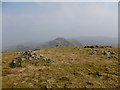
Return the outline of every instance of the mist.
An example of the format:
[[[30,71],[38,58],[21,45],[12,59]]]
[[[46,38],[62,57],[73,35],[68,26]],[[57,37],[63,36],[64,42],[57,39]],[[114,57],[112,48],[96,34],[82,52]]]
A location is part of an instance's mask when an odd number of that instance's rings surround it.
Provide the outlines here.
[[[97,3],[93,2],[84,2],[86,3],[80,2],[74,2],[76,3],[70,2],[56,2],[58,3],[52,2],[35,2],[37,3],[31,2],[18,2],[3,2],[2,13],[2,38],[2,42],[3,46],[9,46],[22,44],[28,42],[35,42],[40,43],[49,41],[54,39],[58,37],[71,38],[84,37],[82,36],[93,37],[98,37],[96,36],[103,37],[113,37],[117,38],[118,36],[118,7],[117,2],[108,2],[104,3],[98,2]]]

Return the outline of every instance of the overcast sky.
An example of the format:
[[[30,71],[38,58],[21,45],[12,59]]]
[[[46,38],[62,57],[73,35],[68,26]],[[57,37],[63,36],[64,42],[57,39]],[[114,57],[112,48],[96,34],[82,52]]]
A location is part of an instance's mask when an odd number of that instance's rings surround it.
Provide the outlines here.
[[[19,44],[32,41],[37,42],[41,42],[48,41],[54,39],[58,37],[70,38],[74,38],[84,36],[98,36],[113,37],[117,37],[118,35],[118,7],[117,2],[109,2],[103,3],[99,2],[95,3],[89,2],[82,3],[84,2],[75,2],[77,3],[69,2],[56,2],[58,3],[52,2],[35,2],[37,3],[31,2],[26,2],[20,3],[16,2],[3,2],[3,13],[2,11],[3,18],[2,16],[3,22],[3,45],[8,45]]]

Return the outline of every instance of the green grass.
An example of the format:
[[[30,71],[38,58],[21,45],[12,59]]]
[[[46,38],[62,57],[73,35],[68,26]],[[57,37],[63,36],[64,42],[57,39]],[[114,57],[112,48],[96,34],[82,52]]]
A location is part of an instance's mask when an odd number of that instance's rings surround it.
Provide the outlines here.
[[[80,47],[68,46],[61,46],[59,47],[55,47],[43,49],[36,51],[36,53],[39,53],[44,55],[45,57],[50,58],[56,60],[52,62],[46,62],[38,60],[33,60],[34,63],[32,63],[28,60],[22,63],[22,67],[11,68],[9,65],[10,62],[16,57],[20,56],[21,55],[19,52],[19,54],[15,52],[10,52],[2,53],[3,57],[3,63],[2,61],[3,68],[2,66],[3,72],[3,77],[2,75],[3,81],[3,88],[50,88],[114,88],[118,87],[118,77],[120,74],[118,71],[118,49],[116,48],[111,48],[113,49],[108,48],[107,50],[111,50],[117,53],[116,55],[104,55],[102,54],[104,50],[106,50],[107,49],[98,48],[98,53],[95,55],[91,55],[88,53],[94,50],[92,49]]]

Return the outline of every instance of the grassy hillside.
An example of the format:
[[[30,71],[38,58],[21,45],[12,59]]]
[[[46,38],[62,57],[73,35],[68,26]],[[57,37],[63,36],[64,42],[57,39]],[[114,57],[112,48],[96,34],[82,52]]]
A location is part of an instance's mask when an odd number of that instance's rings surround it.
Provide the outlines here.
[[[41,44],[37,45],[39,44],[35,45],[29,45],[23,46],[25,45],[19,45],[7,48],[6,48],[2,51],[6,52],[4,51],[17,52],[22,52],[28,50],[33,50],[37,48],[37,49],[44,48],[53,47],[57,45],[66,46],[82,46],[82,44],[76,40],[70,39],[61,38],[57,38],[53,40],[45,43],[43,44]]]
[[[2,66],[3,72],[2,76],[3,80],[3,88],[47,88],[45,87],[50,88],[114,88],[118,87],[118,77],[120,74],[118,71],[118,49],[116,48],[104,48],[106,49],[100,48],[93,49],[89,48],[78,47],[72,46],[62,46],[58,47],[49,48],[38,50],[35,52],[38,53],[43,54],[45,57],[53,59],[56,61],[49,62],[34,60],[34,63],[30,63],[30,61],[25,61],[22,65],[22,67],[11,68],[9,65],[12,59],[21,55],[21,53],[13,52],[6,52],[2,53],[3,57],[3,63],[2,61],[3,68]],[[113,51],[117,53],[116,55],[105,55],[101,54],[106,50],[110,50]],[[98,53],[94,55],[90,55],[89,53],[94,50],[98,50]]]

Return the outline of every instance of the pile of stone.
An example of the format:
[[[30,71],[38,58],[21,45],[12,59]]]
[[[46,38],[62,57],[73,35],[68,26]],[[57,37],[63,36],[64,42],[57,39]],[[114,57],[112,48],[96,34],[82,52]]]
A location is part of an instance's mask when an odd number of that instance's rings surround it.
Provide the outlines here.
[[[112,48],[112,46],[107,46],[95,45],[87,46],[89,45],[85,46],[84,48]]]
[[[34,52],[36,51],[29,51],[31,50],[24,52],[22,56],[19,58],[22,60],[32,60],[43,59],[44,58],[42,54],[38,54]]]
[[[48,61],[55,61],[53,59],[45,58],[44,55],[36,53],[35,54],[35,50],[32,51],[30,50],[27,51],[22,54],[23,55],[12,60],[11,65],[13,67],[21,66],[21,63],[26,60],[35,60]]]

